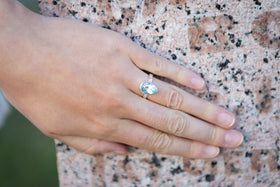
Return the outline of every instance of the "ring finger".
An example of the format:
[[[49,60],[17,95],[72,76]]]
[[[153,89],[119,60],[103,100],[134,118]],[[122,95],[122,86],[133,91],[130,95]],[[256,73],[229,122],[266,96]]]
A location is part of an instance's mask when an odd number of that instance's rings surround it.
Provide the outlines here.
[[[148,100],[150,100],[161,105],[174,109],[182,111],[182,112],[190,114],[208,122],[214,124],[223,128],[231,128],[235,122],[235,118],[233,114],[225,109],[221,107],[202,99],[192,95],[181,89],[153,77],[153,84],[157,86],[158,92],[154,94],[148,96]],[[140,90],[140,86],[142,82],[147,81],[148,75],[137,68],[133,67],[129,73],[130,79],[126,81],[126,86],[139,96],[143,96],[143,94]]]

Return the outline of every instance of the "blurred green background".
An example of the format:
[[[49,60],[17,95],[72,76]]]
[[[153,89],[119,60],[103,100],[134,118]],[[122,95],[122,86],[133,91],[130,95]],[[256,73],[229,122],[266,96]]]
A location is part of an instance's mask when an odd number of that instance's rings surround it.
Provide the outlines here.
[[[13,108],[10,114],[4,124],[3,128],[0,129],[0,187],[54,187],[58,186],[58,179],[54,141],[44,135],[21,114]],[[37,0],[18,0],[21,2],[27,7],[33,11],[38,12],[38,7]]]

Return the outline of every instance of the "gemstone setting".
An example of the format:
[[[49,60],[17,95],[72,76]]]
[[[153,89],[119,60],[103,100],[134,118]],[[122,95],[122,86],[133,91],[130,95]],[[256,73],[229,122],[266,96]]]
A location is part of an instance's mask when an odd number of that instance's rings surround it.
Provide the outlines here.
[[[140,85],[140,89],[142,93],[150,95],[150,94],[154,94],[158,92],[158,90],[156,86],[150,82],[144,82]]]

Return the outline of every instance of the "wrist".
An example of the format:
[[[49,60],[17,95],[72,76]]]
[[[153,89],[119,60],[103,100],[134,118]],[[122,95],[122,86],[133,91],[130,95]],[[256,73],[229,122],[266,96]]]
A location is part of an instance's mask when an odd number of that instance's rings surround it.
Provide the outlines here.
[[[22,60],[23,57],[26,58],[25,54],[30,48],[30,43],[35,34],[37,24],[41,22],[35,20],[42,16],[40,16],[35,14],[27,9],[20,3],[14,0],[0,0],[0,41],[1,39],[0,46],[0,89],[3,89],[4,85],[11,84],[17,74],[24,70],[24,68],[27,64],[25,63],[29,60]]]

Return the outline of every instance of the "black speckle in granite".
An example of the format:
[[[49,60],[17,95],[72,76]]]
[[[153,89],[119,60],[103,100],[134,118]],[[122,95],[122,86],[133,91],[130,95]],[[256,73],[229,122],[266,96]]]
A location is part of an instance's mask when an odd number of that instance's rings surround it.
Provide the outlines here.
[[[77,179],[81,179],[81,177],[79,176],[78,172],[74,170],[73,172],[75,175]]]
[[[247,89],[243,92],[247,95],[252,94],[252,91],[248,89]]]
[[[236,43],[236,47],[240,47],[242,42],[242,40],[238,39]]]
[[[268,153],[268,151],[266,150],[261,150],[261,153],[259,154],[263,155],[267,155]]]
[[[125,168],[127,164],[132,160],[130,159],[129,158],[127,155],[123,161],[124,168]]]
[[[52,1],[53,5],[57,5],[57,1],[54,0]]]
[[[213,168],[217,165],[217,161],[212,161],[211,164],[212,168]]]
[[[86,3],[84,2],[82,2],[80,3],[81,7],[87,6],[86,5]]]
[[[89,22],[90,21],[86,18],[82,18],[84,19],[81,21],[85,22]]]
[[[55,12],[51,15],[54,17],[59,17]]]
[[[245,157],[251,157],[252,155],[252,153],[250,152],[246,152],[245,155]]]
[[[162,29],[165,30],[166,23],[165,23],[162,25]]]
[[[256,5],[261,6],[261,2],[258,1],[260,0],[252,0],[254,1]]]
[[[94,6],[92,12],[95,13],[96,13],[96,8]]]
[[[221,5],[217,3],[216,4],[216,8],[219,10],[221,10]]]
[[[245,33],[245,36],[249,35],[253,33],[253,31],[252,31]]]
[[[171,57],[174,61],[175,60],[177,59],[177,56],[174,54],[172,54]]]
[[[152,164],[156,167],[160,168],[161,166],[160,160],[154,152],[152,158],[152,159],[150,163],[151,164]]]
[[[236,72],[235,71],[235,75],[241,74],[240,75],[243,73],[241,69],[238,68]]]
[[[187,15],[190,15],[191,14],[191,10],[186,10]]]
[[[74,10],[68,10],[69,14],[72,14],[70,15],[75,16],[78,12]]]
[[[267,58],[263,58],[263,62],[266,63],[268,63],[268,59]]]
[[[210,182],[215,180],[215,175],[211,174],[208,174],[205,176],[205,180],[208,182]]]
[[[122,25],[122,19],[120,19],[114,23],[117,25]]]
[[[70,151],[71,150],[70,146],[67,145],[66,148],[67,151]]]
[[[228,15],[228,18],[232,21],[233,20],[233,16],[232,15]]]
[[[194,46],[194,48],[196,51],[200,51],[201,49],[201,47],[199,46]]]
[[[170,173],[173,175],[178,174],[184,172],[184,169],[183,171],[179,165],[177,168],[175,168],[171,169]]]
[[[101,27],[109,30],[113,29],[108,25],[104,25]]]
[[[218,68],[219,66],[221,72],[223,70],[227,68],[228,68],[228,64],[231,63],[227,58],[224,63],[218,63]]]
[[[65,145],[63,142],[60,142],[55,145],[58,147]]]
[[[118,181],[118,176],[119,175],[115,174],[114,173],[112,181],[114,182],[118,182],[119,180]]]
[[[152,178],[157,176],[158,174],[158,172],[156,171],[152,171],[150,174],[151,179]]]
[[[135,41],[135,37],[134,36],[130,36],[130,39],[133,41]]]
[[[277,51],[274,56],[276,58],[280,57],[279,56],[279,52]]]
[[[141,43],[140,46],[144,48],[146,48],[146,45],[143,43]]]
[[[263,112],[266,113],[270,111],[272,106],[271,91],[271,78],[269,77],[263,77],[263,81],[264,83],[261,88],[260,86],[257,96],[256,103],[256,108],[260,114],[261,113]]]

